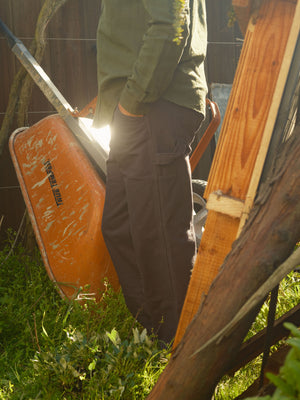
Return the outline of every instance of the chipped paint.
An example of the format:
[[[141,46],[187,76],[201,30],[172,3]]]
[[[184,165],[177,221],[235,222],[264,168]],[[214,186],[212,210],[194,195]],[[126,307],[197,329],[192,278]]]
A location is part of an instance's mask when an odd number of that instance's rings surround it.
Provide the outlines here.
[[[45,184],[46,181],[48,181],[48,175],[46,175],[42,180],[38,182],[30,188],[32,189],[32,190],[37,188],[40,187]]]
[[[79,220],[82,221],[84,215],[88,210],[89,205],[88,203],[86,204],[82,207],[82,211],[79,217]]]
[[[59,244],[55,244],[56,242],[52,244],[49,245],[51,245],[53,250],[56,250],[58,248]]]
[[[34,172],[38,165],[37,162],[35,165],[31,167],[29,171],[26,171],[26,175],[28,176],[33,175]]]
[[[79,236],[81,232],[86,230],[88,228],[85,226],[83,227],[81,227],[74,232],[70,232],[66,235],[64,239],[61,239],[58,243],[57,239],[55,242],[51,243],[50,244],[53,250],[56,250],[58,247],[63,245],[65,241],[67,241],[71,235],[74,237]]]
[[[53,157],[49,157],[49,154],[46,154],[43,158],[39,158],[38,160],[42,165],[40,170],[43,172],[45,172],[45,164],[48,160],[50,163],[50,164],[54,164],[52,163],[58,159],[58,156]]]
[[[51,221],[47,224],[45,230],[44,228],[44,232],[48,232],[52,225],[53,225],[54,221],[53,219],[52,221]]]
[[[45,200],[42,196],[42,198],[40,198],[36,205],[37,209],[38,208],[42,205],[40,204]]]
[[[76,227],[76,225],[77,225],[75,220],[72,221],[72,222],[68,224],[66,228],[64,229],[62,237],[63,235],[64,237],[67,231],[70,227],[72,225],[75,223],[74,227]]]
[[[51,135],[49,138],[49,133],[47,138],[48,139],[46,139],[49,145],[53,146],[56,141],[57,137],[57,135]],[[51,133],[51,132],[52,131],[48,132]]]
[[[42,218],[46,220],[50,218],[54,213],[56,211],[48,209],[45,211],[44,212]]]
[[[59,261],[61,264],[64,261],[68,261],[68,262],[71,266],[74,262],[74,258],[70,252],[71,251],[64,251],[63,255],[62,253],[62,249],[61,249],[56,252],[56,255],[60,258]]]
[[[31,147],[32,142],[34,139],[34,137],[32,136],[27,140],[26,145],[29,147]]]
[[[22,166],[24,169],[29,169],[36,168],[37,164],[37,161],[34,157],[33,160],[31,157],[31,163],[23,163]]]
[[[41,140],[36,141],[35,146],[35,150],[37,150],[43,147],[43,139],[39,139]]]

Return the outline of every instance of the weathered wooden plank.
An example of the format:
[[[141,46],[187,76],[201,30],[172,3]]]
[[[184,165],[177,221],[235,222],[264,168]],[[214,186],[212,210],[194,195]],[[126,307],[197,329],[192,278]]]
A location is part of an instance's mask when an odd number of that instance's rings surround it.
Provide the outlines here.
[[[249,23],[246,36],[228,104],[206,190],[204,197],[208,198],[209,194],[219,190],[226,195],[245,201],[261,144],[268,117],[275,119],[275,115],[269,115],[286,49],[291,28],[295,15],[296,4],[292,2],[283,2],[279,0],[264,0],[259,11],[259,17]],[[206,294],[225,257],[229,252],[238,231],[239,219],[230,217],[215,211],[209,211],[205,229],[200,246],[198,256],[193,271],[174,343],[174,347],[178,344],[186,328],[200,305],[202,296]]]
[[[207,209],[216,211],[220,213],[228,215],[234,218],[241,218],[244,207],[244,202],[238,199],[233,198],[229,196],[225,196],[222,192],[212,192],[209,196],[206,206]]]
[[[267,120],[285,51],[286,46],[296,6],[291,2],[284,2],[277,0],[265,0],[262,5],[256,24],[249,25],[242,51],[241,58],[236,73],[224,120],[216,153],[207,185],[206,195],[219,189],[223,192],[237,198],[245,200],[257,155],[260,147],[263,133]]]
[[[245,204],[238,232],[238,235],[241,231],[252,207],[265,161],[273,131],[285,85],[288,75],[299,33],[300,23],[300,2],[298,2],[286,46],[277,80],[269,110],[263,134],[260,148],[257,156],[246,197]]]
[[[209,211],[206,222],[206,226],[199,248],[198,256],[197,256],[184,305],[174,343],[174,348],[178,344],[184,333],[186,328],[197,311],[203,296],[207,293],[207,289],[218,272],[220,266],[223,262],[232,244],[236,237],[239,224],[239,219],[230,217],[230,216],[213,211]],[[226,225],[226,230],[223,229]]]

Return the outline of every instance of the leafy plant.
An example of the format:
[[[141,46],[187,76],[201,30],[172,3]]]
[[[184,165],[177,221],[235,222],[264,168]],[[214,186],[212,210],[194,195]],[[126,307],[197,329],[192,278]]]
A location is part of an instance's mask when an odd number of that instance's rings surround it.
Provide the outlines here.
[[[127,399],[141,398],[149,392],[150,388],[144,388],[144,372],[145,360],[151,358],[152,368],[161,371],[162,367],[166,362],[167,358],[162,358],[162,354],[146,334],[146,329],[140,332],[137,327],[133,328],[131,336],[123,341],[115,328],[104,334],[95,334],[89,337],[83,334],[73,327],[69,326],[65,331],[66,337],[64,341],[50,351],[37,352],[33,360],[35,381],[39,383],[34,392],[43,394],[42,398],[59,393],[71,395],[78,393],[84,394],[89,393],[90,398],[99,398],[100,393],[103,399]]]
[[[272,396],[256,397],[249,398],[245,400],[298,400],[300,397],[300,332],[293,324],[289,323],[285,323],[285,327],[290,330],[293,336],[292,338],[287,340],[287,342],[291,347],[291,349],[287,355],[283,366],[281,367],[278,376],[271,373],[267,373],[266,375],[271,382],[276,386],[276,390]]]

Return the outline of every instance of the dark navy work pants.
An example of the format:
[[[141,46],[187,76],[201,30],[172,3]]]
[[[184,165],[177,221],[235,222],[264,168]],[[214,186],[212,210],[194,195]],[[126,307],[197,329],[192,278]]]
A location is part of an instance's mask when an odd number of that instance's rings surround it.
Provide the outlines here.
[[[126,303],[130,311],[147,330],[149,334],[153,331],[162,341],[169,342],[174,338],[195,257],[195,237],[192,222],[192,204],[191,175],[188,157],[191,142],[204,117],[194,111],[163,100],[154,103],[148,114],[142,117],[131,117],[123,115],[117,107],[111,128],[111,146],[107,167],[106,197],[103,215],[102,226],[103,235],[118,275]]]

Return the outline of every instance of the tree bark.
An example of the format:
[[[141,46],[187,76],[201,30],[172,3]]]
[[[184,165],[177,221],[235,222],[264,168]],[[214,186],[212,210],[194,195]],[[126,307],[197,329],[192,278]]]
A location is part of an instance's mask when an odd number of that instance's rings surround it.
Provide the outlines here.
[[[300,184],[300,126],[297,125],[291,138],[284,145],[273,175],[260,189],[254,206],[239,238],[233,245],[232,250],[226,258],[206,297],[202,301],[198,311],[178,346],[175,350],[168,365],[150,394],[146,400],[161,400],[170,399],[174,400],[211,399],[215,387],[221,377],[232,365],[235,357],[261,305],[261,301],[252,308],[233,329],[212,341],[207,343],[232,321],[242,307],[293,251],[296,244],[300,237]]]

